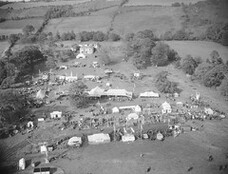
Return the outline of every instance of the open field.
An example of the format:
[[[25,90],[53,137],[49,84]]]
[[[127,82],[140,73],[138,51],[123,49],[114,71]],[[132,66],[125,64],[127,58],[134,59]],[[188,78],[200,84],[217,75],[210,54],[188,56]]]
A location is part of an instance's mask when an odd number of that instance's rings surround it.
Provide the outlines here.
[[[196,3],[203,0],[128,0],[130,1],[123,6],[143,6],[152,5],[167,6],[171,6],[172,4],[177,2],[187,4],[194,3]]]
[[[180,56],[183,57],[184,57],[189,54],[193,56],[198,56],[202,57],[202,58],[205,62],[207,58],[209,58],[210,53],[214,50],[217,50],[220,55],[223,59],[225,61],[227,61],[228,59],[228,48],[227,46],[223,46],[217,43],[212,42],[200,41],[166,41],[164,42],[171,46],[170,47],[177,51]]]
[[[113,25],[114,31],[121,35],[124,35],[131,32],[135,32],[147,29],[152,29],[156,35],[164,34],[167,31],[174,31],[178,30],[182,28],[181,22],[182,22],[181,16],[184,14],[181,8],[157,7],[124,7],[121,11],[116,17],[113,23]]]
[[[60,33],[64,32],[73,31],[77,33],[77,32],[84,31],[102,31],[106,32],[108,29],[109,25],[111,21],[111,18],[107,16],[101,15],[97,16],[90,16],[72,17],[62,18],[58,19],[54,19],[50,20],[49,24],[45,27],[45,31],[47,32],[51,32],[56,33],[58,30]]]
[[[68,0],[66,1],[62,0],[64,1],[60,1],[46,2],[28,2],[24,3],[22,2],[18,2],[10,4],[5,5],[1,7],[0,8],[5,9],[9,8],[18,9],[31,8],[35,7],[48,6],[54,6],[69,5],[73,5],[86,2],[92,0]]]

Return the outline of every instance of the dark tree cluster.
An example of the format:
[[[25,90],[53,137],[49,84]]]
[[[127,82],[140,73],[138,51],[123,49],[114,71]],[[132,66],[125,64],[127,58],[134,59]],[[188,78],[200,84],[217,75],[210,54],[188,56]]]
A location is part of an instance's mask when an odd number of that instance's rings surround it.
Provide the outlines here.
[[[186,58],[183,59],[181,63],[181,67],[183,71],[187,74],[192,75],[194,74],[195,70],[198,66],[201,62],[202,64],[202,59],[199,57],[194,58],[190,55],[187,55]]]

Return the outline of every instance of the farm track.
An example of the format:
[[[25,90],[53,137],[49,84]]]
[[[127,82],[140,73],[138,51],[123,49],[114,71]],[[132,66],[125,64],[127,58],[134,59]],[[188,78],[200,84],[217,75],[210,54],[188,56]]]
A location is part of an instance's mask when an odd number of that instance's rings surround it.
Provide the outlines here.
[[[17,160],[16,158],[16,154],[18,150],[23,148],[30,143],[26,140],[23,141],[10,148],[5,148],[7,149],[1,148],[0,150],[1,154],[0,159],[0,161],[4,161],[4,162],[8,161],[12,162],[11,161]]]

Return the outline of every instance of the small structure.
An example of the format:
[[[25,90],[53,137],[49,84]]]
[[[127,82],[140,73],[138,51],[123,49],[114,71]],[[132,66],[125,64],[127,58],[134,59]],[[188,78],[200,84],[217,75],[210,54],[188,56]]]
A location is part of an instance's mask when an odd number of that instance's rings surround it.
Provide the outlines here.
[[[40,167],[38,168],[39,167],[35,168],[34,167],[33,174],[50,174],[51,172],[51,168],[49,167]]]
[[[64,69],[65,70],[69,68],[65,65],[62,65],[58,68],[60,69]]]
[[[27,128],[29,128],[33,129],[34,125],[32,121],[29,121],[27,124]]]
[[[19,161],[19,167],[18,165],[19,169],[20,170],[25,170],[25,166],[26,168],[25,163],[25,158],[21,158]]]
[[[112,113],[119,113],[119,111],[118,107],[114,107],[113,109],[112,107]]]
[[[97,144],[106,143],[110,142],[110,136],[107,134],[102,133],[98,133],[98,134],[89,135],[88,138],[89,145],[90,144]]]
[[[43,100],[46,96],[45,92],[40,89],[37,93],[36,96],[37,99]]]
[[[142,98],[158,98],[161,96],[159,94],[151,91],[152,92],[148,92],[140,93],[139,97]]]
[[[98,68],[99,67],[99,63],[95,61],[95,62],[92,63],[92,65],[94,68]]]
[[[40,153],[43,154],[47,154],[47,146],[43,144],[43,145],[40,146]]]
[[[44,118],[38,118],[38,122],[43,122],[44,120]]]
[[[204,112],[208,115],[213,115],[214,113],[214,111],[210,108],[204,108]]]
[[[134,109],[135,112],[138,113],[142,112],[142,110],[140,106],[138,105],[136,105]]]
[[[173,112],[172,111],[171,106],[168,102],[165,101],[162,105],[162,114],[169,113]]]
[[[66,81],[70,82],[74,82],[78,80],[77,74],[76,76],[73,76],[72,71],[70,76],[66,76],[65,79]]]
[[[173,95],[175,98],[179,97],[179,95],[176,91]]]
[[[67,144],[70,146],[73,146],[80,147],[82,143],[82,138],[80,137],[73,137],[69,139]]]
[[[52,111],[54,112],[50,113],[50,117],[53,119],[60,118],[62,117],[62,112],[58,111]]]
[[[127,121],[130,121],[131,119],[136,120],[139,118],[138,114],[136,113],[130,113],[126,118]]]
[[[111,69],[105,69],[104,73],[107,74],[112,74],[113,72],[113,70]]]
[[[84,79],[89,80],[98,80],[100,78],[98,76],[92,75],[86,75],[85,74]]]
[[[157,139],[161,141],[165,138],[164,137],[161,133],[162,132],[158,132],[156,136],[156,140]]]
[[[75,57],[78,59],[85,59],[86,57],[86,55],[82,53],[80,53]]]
[[[86,45],[80,45],[79,44],[80,48],[79,52],[83,54],[93,54],[94,52],[94,46],[90,44],[91,45],[84,44]]]
[[[126,134],[122,136],[122,141],[125,142],[131,142],[135,141],[135,136],[132,134]]]

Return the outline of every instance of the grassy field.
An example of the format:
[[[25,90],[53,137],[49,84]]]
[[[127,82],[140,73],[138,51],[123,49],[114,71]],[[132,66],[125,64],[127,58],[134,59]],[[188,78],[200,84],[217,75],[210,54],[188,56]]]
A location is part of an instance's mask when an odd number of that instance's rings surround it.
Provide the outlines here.
[[[120,35],[124,35],[127,33],[141,31],[139,30],[152,29],[155,33],[157,35],[163,34],[167,31],[175,31],[181,29],[182,26],[181,23],[182,22],[181,17],[183,14],[183,12],[181,8],[159,7],[154,7],[150,6],[152,7],[124,7],[119,14],[118,14],[113,23],[114,29],[114,31],[120,34]]]
[[[177,2],[187,4],[194,3],[196,3],[203,0],[128,0],[130,1],[123,6],[142,6],[153,5],[166,6],[170,6],[174,3]]]
[[[89,16],[75,17],[71,17],[56,19],[51,19],[49,23],[45,29],[46,32],[52,31],[50,32],[56,33],[58,30],[61,34],[63,32],[72,31],[77,32],[75,33],[82,31],[102,31],[106,32],[108,30],[111,19],[110,17],[102,15],[99,15],[95,16]]]
[[[184,57],[189,54],[193,56],[198,56],[202,57],[203,61],[204,60],[208,59],[210,54],[213,50],[217,50],[224,61],[227,61],[228,59],[228,48],[227,46],[223,46],[217,43],[212,42],[200,41],[167,41],[164,43],[167,43],[172,48],[177,51],[180,56],[183,57]]]
[[[46,2],[28,2],[24,3],[22,2],[18,2],[10,4],[5,5],[1,7],[0,8],[5,9],[13,7],[11,8],[15,9],[20,9],[29,8],[45,6],[55,6],[68,5],[72,5],[82,3],[89,1],[91,0],[68,0],[66,1],[62,0],[64,1],[60,1]]]

